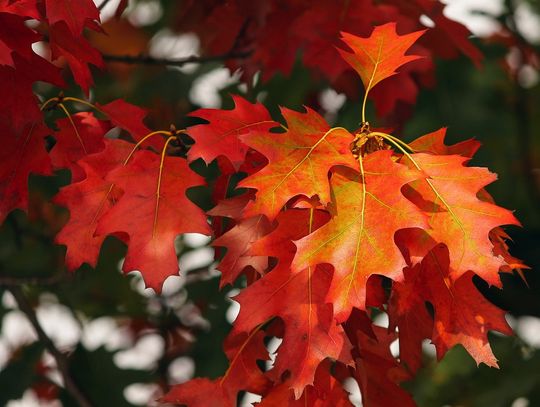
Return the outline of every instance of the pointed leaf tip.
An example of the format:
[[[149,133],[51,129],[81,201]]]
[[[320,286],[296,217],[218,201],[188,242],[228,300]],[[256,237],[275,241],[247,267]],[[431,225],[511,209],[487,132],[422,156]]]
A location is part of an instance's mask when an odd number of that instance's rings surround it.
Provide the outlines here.
[[[376,85],[383,80],[395,74],[397,69],[407,63],[423,57],[418,55],[404,55],[409,49],[426,30],[417,31],[409,34],[401,35],[397,34],[396,29],[396,23],[389,23],[375,27],[370,37],[366,38],[359,37],[345,32],[341,32],[341,40],[354,52],[349,52],[339,48],[338,50],[343,59],[353,67],[359,74],[365,87],[367,93]]]

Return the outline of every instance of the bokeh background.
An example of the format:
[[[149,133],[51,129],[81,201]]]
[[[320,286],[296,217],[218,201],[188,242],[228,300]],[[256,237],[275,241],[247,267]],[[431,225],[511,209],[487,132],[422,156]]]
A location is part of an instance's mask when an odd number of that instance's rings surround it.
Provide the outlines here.
[[[499,175],[499,180],[488,188],[500,205],[515,211],[524,228],[510,228],[512,253],[531,267],[520,277],[517,273],[504,275],[502,291],[479,284],[480,291],[505,311],[517,335],[507,338],[492,332],[490,339],[502,370],[476,365],[461,347],[453,349],[436,365],[433,345],[425,344],[426,366],[414,382],[406,383],[420,406],[540,407],[540,83],[538,54],[526,58],[518,47],[494,40],[502,27],[509,30],[534,53],[540,51],[540,2],[536,0],[446,0],[445,15],[466,25],[474,35],[472,40],[486,56],[480,69],[464,57],[442,61],[436,60],[436,83],[422,90],[406,121],[395,122],[396,133],[406,141],[448,125],[448,141],[457,142],[474,136],[483,145],[472,164],[486,166]],[[26,278],[24,289],[37,309],[38,320],[59,349],[73,352],[72,370],[81,387],[89,390],[99,406],[152,406],[168,385],[183,382],[194,376],[218,377],[228,366],[221,345],[239,309],[232,299],[239,287],[218,288],[219,273],[215,270],[214,251],[206,237],[190,233],[176,241],[183,276],[168,278],[161,296],[146,288],[137,272],[122,277],[119,268],[126,248],[114,238],[106,240],[97,269],[85,266],[68,276],[62,268],[63,248],[53,244],[53,237],[67,213],[47,202],[69,179],[68,172],[58,172],[55,177],[34,177],[30,180],[32,207],[28,216],[14,211],[0,228],[0,284],[14,278]],[[108,63],[106,72],[95,71],[96,84],[89,98],[103,103],[120,97],[149,109],[148,127],[167,129],[172,122],[179,128],[195,123],[185,115],[199,107],[232,108],[231,93],[261,101],[276,115],[279,105],[298,110],[306,104],[322,113],[332,123],[355,130],[360,120],[361,101],[338,92],[322,77],[316,77],[298,62],[289,76],[278,75],[264,83],[259,81],[248,87],[240,81],[240,73],[231,72],[218,61],[201,64],[188,64],[180,68],[134,64]],[[62,383],[52,357],[43,349],[25,315],[19,311],[13,298],[0,286],[0,404],[12,407],[74,405],[57,383]],[[198,35],[185,31],[177,18],[184,2],[161,0],[131,0],[122,20],[112,18],[119,0],[112,0],[103,8],[101,18],[109,36],[92,33],[91,42],[105,54],[148,54],[156,58],[182,58],[201,53]],[[201,191],[193,197],[205,210],[211,208],[208,191]],[[241,402],[245,407],[258,400],[256,396],[246,395]],[[54,97],[56,89],[42,88],[40,92]],[[82,96],[75,86],[65,94]],[[385,327],[385,316],[381,314],[376,323]],[[268,348],[274,352],[279,343],[272,341]],[[201,165],[198,171],[214,171]],[[362,405],[357,393],[353,400]],[[372,105],[368,116],[375,117]]]

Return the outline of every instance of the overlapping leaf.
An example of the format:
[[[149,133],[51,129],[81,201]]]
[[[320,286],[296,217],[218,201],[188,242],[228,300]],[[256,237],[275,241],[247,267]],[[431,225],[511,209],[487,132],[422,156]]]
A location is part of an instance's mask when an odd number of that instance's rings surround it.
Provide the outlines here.
[[[0,141],[3,147],[0,151],[0,160],[2,164],[0,168],[0,208],[0,223],[2,223],[9,212],[15,209],[27,210],[28,200],[28,178],[30,174],[50,175],[52,168],[50,159],[45,149],[45,138],[49,133],[48,129],[42,124],[33,124],[28,126],[18,135],[2,124],[0,128]]]
[[[325,263],[331,264],[335,270],[333,281],[326,301],[333,303],[337,319],[341,322],[347,319],[353,307],[365,309],[366,284],[369,277],[374,274],[380,274],[393,278],[400,277],[400,270],[407,264],[394,241],[394,234],[400,229],[426,226],[424,215],[401,194],[400,189],[406,184],[420,177],[420,173],[392,161],[390,151],[381,151],[368,155],[364,160],[364,178],[356,172],[348,171],[335,172],[331,179],[333,195],[334,217],[325,225],[310,235],[297,241],[298,252],[292,265],[293,271],[297,272],[309,266]]]
[[[178,273],[178,261],[175,250],[174,241],[177,235],[187,232],[209,234],[210,230],[203,211],[190,201],[186,195],[186,189],[203,184],[204,180],[191,170],[184,159],[173,157],[166,157],[163,164],[163,170],[160,175],[160,156],[149,151],[138,151],[127,165],[117,168],[109,173],[106,179],[121,188],[124,194],[117,204],[103,216],[96,230],[96,234],[126,233],[129,237],[128,251],[123,269],[127,272],[134,270],[140,270],[148,286],[160,291],[163,283],[167,277]]]
[[[328,181],[328,173],[331,168],[337,165],[347,165],[353,168],[357,168],[357,164],[354,158],[350,153],[349,146],[352,140],[352,135],[344,129],[338,128],[332,129],[321,116],[307,107],[306,113],[299,113],[286,109],[282,109],[282,113],[287,122],[288,130],[284,133],[259,133],[240,137],[246,144],[265,155],[270,163],[260,171],[241,181],[240,186],[258,189],[255,201],[247,206],[244,216],[253,216],[257,214],[264,214],[272,221],[287,201],[298,195],[303,195],[309,198],[316,195],[324,205],[330,202],[330,187]]]
[[[398,289],[402,291],[406,289],[415,291],[415,296],[409,296],[402,304],[400,312],[406,312],[404,307],[410,306],[420,298],[424,299],[432,304],[434,309],[434,319],[432,339],[437,349],[437,353],[439,360],[452,347],[458,344],[463,345],[477,363],[484,363],[490,366],[497,367],[497,361],[492,352],[487,337],[488,331],[493,330],[510,335],[512,331],[504,317],[504,311],[498,308],[483,297],[475,286],[472,280],[474,274],[469,271],[453,281],[448,249],[443,245],[438,245],[427,255],[421,264],[405,271],[404,287]]]
[[[80,0],[76,1],[64,0],[45,0],[46,14],[51,25],[60,22],[65,22],[74,36],[79,36],[87,23],[95,20],[99,20],[99,11],[92,0]]]
[[[81,181],[73,183],[61,189],[60,193],[55,197],[55,202],[69,209],[70,213],[68,222],[56,236],[55,241],[59,244],[65,245],[67,249],[66,256],[66,264],[69,270],[75,270],[85,262],[92,266],[96,265],[101,246],[106,236],[95,234],[98,223],[101,218],[114,204],[122,194],[122,190],[106,179],[108,172],[121,165],[129,154],[132,148],[131,144],[118,140],[105,140],[105,148],[101,153],[93,154],[78,162],[79,167],[86,177]]]
[[[4,1],[0,3],[0,86],[3,94],[8,96],[0,99],[0,120],[5,124],[7,129],[20,133],[26,127],[41,121],[42,117],[37,104],[37,99],[33,92],[32,86],[35,81],[43,81],[59,86],[64,86],[59,69],[33,51],[32,45],[41,39],[42,35],[29,27],[25,21],[31,19],[44,20],[37,8],[36,0],[26,0],[24,1],[12,2]]]
[[[268,256],[253,256],[248,253],[250,246],[261,237],[269,232],[270,226],[265,217],[260,215],[242,221],[235,226],[230,230],[218,238],[213,242],[213,246],[224,247],[228,249],[217,268],[222,272],[220,283],[221,286],[233,283],[247,266],[251,267],[261,274],[265,271],[268,265]]]
[[[113,125],[118,127],[127,131],[134,140],[137,142],[152,131],[144,124],[144,119],[148,113],[145,109],[127,102],[122,99],[117,99],[104,105],[97,104],[97,106],[101,111],[105,113]],[[152,146],[158,150],[162,148],[163,144],[163,140],[156,138],[152,138],[145,142],[147,146]]]
[[[295,407],[303,407],[307,406],[314,407],[349,407],[353,405],[349,399],[349,395],[343,388],[342,384],[334,377],[328,374],[332,367],[328,360],[320,364],[315,374],[314,385],[306,387],[305,391],[299,399],[296,399],[294,393],[291,389],[288,381],[273,387],[272,389],[257,406],[262,407],[284,406]]]
[[[330,219],[330,214],[324,210],[309,208],[292,208],[282,212],[276,217],[277,227],[272,232],[261,238],[252,244],[249,252],[253,255],[264,255],[273,257],[278,261],[276,269],[283,270],[287,273],[296,252],[296,246],[293,241],[298,240],[316,230]]]
[[[364,313],[355,310],[351,319],[345,326],[348,335],[355,348],[352,352],[356,363],[354,374],[362,393],[362,403],[367,407],[374,407],[396,405],[407,407],[414,407],[415,403],[411,396],[400,386],[401,382],[411,379],[411,377],[391,354],[389,345],[396,339],[396,335],[386,329],[371,324],[369,317]]]
[[[256,360],[267,360],[268,354],[263,343],[264,333],[256,329],[250,334],[235,332],[231,333],[224,344],[225,350],[230,362],[227,372],[222,376],[214,380],[203,378],[197,378],[186,383],[174,386],[161,400],[165,402],[179,404],[185,404],[191,407],[236,407],[237,395],[242,390],[257,393],[263,393],[270,385],[270,381],[265,377],[256,364]]]
[[[66,24],[62,21],[50,27],[49,32],[50,37],[52,54],[54,59],[64,57],[69,65],[75,80],[83,89],[87,93],[93,82],[92,76],[89,65],[91,64],[97,67],[103,67],[102,55],[86,41],[78,37],[72,36]]]
[[[272,127],[279,126],[270,116],[264,105],[258,103],[252,104],[241,97],[232,95],[235,106],[233,110],[208,109],[199,109],[189,115],[201,118],[208,121],[208,124],[192,126],[188,129],[188,133],[196,142],[190,150],[187,157],[191,161],[201,157],[208,164],[221,155],[227,157],[237,171],[244,161],[248,148],[241,140],[239,136],[244,135],[263,133],[268,132]]]
[[[429,214],[430,236],[437,242],[446,244],[449,250],[452,276],[455,279],[470,270],[478,274],[490,284],[500,286],[498,270],[506,264],[502,257],[493,255],[493,245],[489,237],[490,230],[502,225],[518,223],[511,211],[481,200],[477,196],[478,192],[497,178],[485,168],[465,167],[468,158],[454,155],[437,155],[418,153],[411,155],[416,165],[409,162],[410,167],[420,167],[428,179],[417,181],[405,189],[405,194],[425,212]]]
[[[61,119],[57,121],[58,130],[55,134],[56,142],[54,148],[50,154],[53,165],[57,168],[67,168],[71,170],[73,183],[81,180],[85,177],[85,173],[78,164],[79,160],[90,154],[97,153],[105,148],[104,139],[104,135],[110,128],[109,124],[105,121],[99,120],[92,114],[87,112],[73,114],[70,118]]]
[[[337,358],[346,352],[347,348],[341,328],[336,325],[333,319],[332,306],[323,302],[330,283],[332,272],[327,268],[308,268],[294,275],[288,270],[296,249],[291,239],[301,237],[316,229],[328,219],[326,212],[307,209],[291,209],[280,214],[277,219],[278,225],[275,230],[252,245],[251,252],[255,254],[264,253],[278,259],[278,264],[272,271],[243,291],[235,300],[240,303],[241,311],[235,323],[235,329],[247,332],[267,320],[276,316],[282,318],[285,324],[284,341],[279,351],[275,367],[270,373],[272,378],[277,379],[286,370],[290,371],[289,387],[293,388],[295,397],[299,398],[306,385],[313,384],[315,372],[319,363],[327,357]]]
[[[248,331],[272,317],[278,316],[283,319],[285,326],[284,340],[278,352],[276,363],[271,373],[275,379],[288,369],[291,375],[289,386],[294,389],[295,397],[299,398],[307,385],[313,384],[316,368],[327,357],[337,359],[346,348],[346,341],[341,328],[334,322],[331,304],[325,304],[325,296],[331,280],[331,272],[326,268],[309,268],[295,274],[273,271],[244,290],[234,299],[240,303],[241,311],[235,323],[235,330]]]

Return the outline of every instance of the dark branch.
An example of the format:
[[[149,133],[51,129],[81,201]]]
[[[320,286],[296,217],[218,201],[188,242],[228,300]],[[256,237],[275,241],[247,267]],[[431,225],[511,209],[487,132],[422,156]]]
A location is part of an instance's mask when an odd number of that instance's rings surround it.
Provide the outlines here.
[[[69,363],[66,355],[58,350],[58,349],[42,328],[37,318],[37,315],[25,296],[22,290],[19,286],[11,286],[7,289],[12,293],[20,309],[26,316],[35,330],[40,341],[54,358],[63,379],[65,388],[79,405],[83,407],[92,407],[92,405],[80,390],[72,379],[69,373]]]
[[[109,0],[105,0],[99,5],[98,10],[101,11],[102,11],[105,6],[111,1]]]
[[[26,284],[34,285],[49,286],[56,285],[66,280],[67,274],[56,274],[46,277],[18,277],[4,276],[0,276],[0,286],[18,286]]]
[[[230,53],[212,56],[192,56],[178,59],[156,58],[145,55],[132,56],[128,55],[115,55],[103,54],[103,59],[108,62],[116,62],[128,64],[157,65],[172,66],[177,66],[179,67],[189,63],[203,63],[221,61],[229,59],[243,59],[251,55],[251,52],[242,52],[236,53],[230,52]]]

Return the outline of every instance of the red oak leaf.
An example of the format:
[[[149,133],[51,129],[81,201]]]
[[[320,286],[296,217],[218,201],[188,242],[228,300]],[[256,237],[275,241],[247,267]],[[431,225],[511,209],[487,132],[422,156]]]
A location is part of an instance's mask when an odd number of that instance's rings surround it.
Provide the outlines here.
[[[92,113],[84,112],[71,115],[70,119],[61,119],[56,122],[58,129],[55,133],[56,142],[53,149],[50,154],[52,162],[55,168],[70,168],[72,175],[72,182],[76,182],[82,180],[85,176],[84,170],[79,166],[78,161],[87,155],[99,152],[105,148],[104,139],[104,135],[111,128],[106,121],[98,120]]]
[[[65,264],[69,270],[75,270],[85,262],[95,268],[101,246],[106,236],[100,235],[94,235],[98,222],[103,214],[113,206],[115,202],[122,194],[121,190],[110,182],[103,179],[89,167],[82,165],[87,177],[82,181],[71,184],[63,188],[55,198],[54,202],[70,209],[70,217],[68,222],[60,232],[56,235],[55,242],[67,247]]]
[[[143,137],[151,132],[144,123],[144,119],[147,115],[147,111],[138,106],[129,103],[121,99],[117,99],[105,105],[97,104],[95,105],[106,114],[110,121],[116,126],[128,131],[135,140],[139,140]]]
[[[270,392],[262,398],[262,402],[255,405],[258,407],[272,407],[276,406],[299,407],[348,407],[353,405],[349,400],[349,395],[343,388],[340,382],[328,373],[330,373],[331,365],[329,361],[324,361],[318,367],[315,374],[314,385],[306,387],[305,391],[300,399],[296,400],[293,392],[290,388],[289,382],[287,381],[272,388]]]
[[[359,74],[365,87],[367,93],[381,81],[395,74],[399,67],[421,57],[412,55],[405,55],[405,53],[413,44],[425,31],[419,31],[404,35],[398,35],[396,31],[396,23],[388,23],[383,25],[375,27],[370,37],[366,38],[357,37],[346,33],[342,33],[342,39],[350,48],[353,52],[339,50],[341,55]]]
[[[213,380],[202,378],[197,378],[175,386],[160,400],[168,403],[185,404],[191,407],[206,407],[210,406],[221,407],[237,407],[237,392],[244,390],[262,394],[270,385],[269,380],[265,377],[256,364],[256,360],[268,360],[268,353],[263,343],[264,333],[257,329],[250,334],[231,332],[224,345],[227,356],[231,362],[226,373],[217,379]]]
[[[240,139],[239,135],[245,135],[265,133],[274,127],[279,126],[271,117],[264,105],[258,103],[252,104],[239,96],[232,95],[235,106],[233,110],[209,109],[199,109],[189,115],[207,120],[208,124],[192,126],[188,130],[188,135],[195,140],[195,144],[191,147],[188,153],[188,160],[192,161],[201,157],[207,164],[221,155],[227,157],[237,171],[244,162],[248,148]]]
[[[476,152],[480,146],[479,142],[473,139],[466,140],[451,146],[444,144],[447,128],[442,128],[420,137],[409,143],[409,147],[414,151],[419,152],[425,152],[440,155],[445,155],[458,154],[467,157],[472,157]],[[406,251],[405,255],[409,266],[420,263],[430,250],[431,250],[438,244],[425,231],[418,229],[407,229],[399,231],[396,237],[396,241],[401,249]],[[413,191],[406,187],[409,192]],[[485,192],[485,189],[479,192]]]
[[[159,292],[164,281],[167,277],[178,273],[178,260],[175,252],[174,241],[178,234],[191,232],[211,234],[203,211],[190,201],[186,195],[186,189],[203,184],[204,180],[190,169],[185,160],[177,157],[165,157],[162,169],[159,155],[146,151],[138,151],[129,163],[110,172],[106,179],[123,189],[124,194],[117,204],[103,216],[96,230],[96,234],[126,233],[129,237],[129,245],[123,268],[125,272],[140,270],[147,285]]]
[[[444,145],[444,140],[446,129],[444,128],[418,138],[408,145],[416,151],[423,151],[441,155],[458,154],[467,157],[473,157],[480,146],[479,142],[473,139],[466,140],[451,146]],[[505,264],[501,267],[500,271],[508,272],[514,269],[524,269],[529,268],[522,261],[512,256],[509,252],[506,242],[509,238],[507,234],[500,228],[490,230],[489,237],[493,245],[493,255],[500,256],[504,259]],[[477,192],[478,199],[495,205],[493,198],[484,188]],[[436,242],[433,242],[433,246],[426,250],[421,256],[422,257],[435,246]]]
[[[243,69],[244,75],[248,80],[252,78],[259,71],[263,82],[268,82],[278,71],[289,77],[291,73],[300,45],[296,39],[292,29],[298,16],[303,13],[302,5],[294,3],[288,3],[286,7],[275,7],[265,20],[266,24],[262,26],[257,36],[257,45],[253,50],[253,55],[240,65]],[[229,61],[228,65],[232,68],[238,68],[238,61]]]
[[[207,28],[201,32],[201,41],[204,47],[211,53],[215,53],[220,54],[228,52],[234,45],[234,43],[238,36],[243,24],[243,15],[246,8],[256,7],[257,3],[251,4],[251,7],[242,7],[235,1],[229,2],[217,2],[212,10],[207,10],[203,11],[204,15],[203,23]],[[193,21],[190,17],[189,12],[193,10],[188,10],[184,11],[187,15],[189,21]]]
[[[227,388],[223,388],[220,384],[220,378],[213,380],[205,378],[195,378],[185,383],[174,386],[167,394],[159,400],[165,403],[172,403],[180,405],[186,405],[190,407],[236,407],[236,395],[230,396]]]
[[[251,245],[250,253],[256,255],[261,255],[271,256],[278,259],[278,267],[281,269],[288,269],[296,252],[296,245],[292,242],[307,235],[317,229],[329,220],[330,216],[326,211],[321,210],[299,209],[293,208],[282,212],[276,217],[277,227],[271,233],[261,238]]]
[[[152,131],[144,124],[144,119],[148,113],[145,109],[127,102],[122,99],[118,99],[104,105],[96,104],[99,109],[105,113],[114,126],[116,126],[127,131],[135,141],[139,141]],[[157,136],[146,140],[144,145],[155,147],[158,151],[162,149],[164,142]]]
[[[298,47],[302,47],[302,60],[305,66],[310,67],[322,72],[331,80],[335,80],[341,74],[349,68],[346,62],[340,58],[335,45],[339,43],[340,31],[350,32],[360,36],[368,36],[375,22],[388,18],[389,11],[384,12],[370,0],[360,0],[352,1],[347,4],[340,2],[329,2],[322,0],[313,0],[290,26],[297,44],[296,51]],[[318,30],[312,30],[315,26]],[[293,53],[293,62],[295,56]]]
[[[374,325],[362,327],[363,323],[348,323],[345,328],[351,340],[357,347],[354,352],[356,359],[356,366],[354,373],[361,390],[363,405],[367,407],[394,406],[415,407],[416,405],[412,397],[398,384],[412,378],[403,368],[392,355],[389,348],[390,344],[396,339],[396,335],[383,328]],[[353,315],[358,315],[357,309]]]
[[[263,169],[241,181],[238,186],[258,189],[254,203],[249,203],[243,216],[253,216],[261,213],[273,220],[287,201],[298,195],[303,195],[309,198],[317,194],[323,204],[330,203],[330,188],[328,180],[328,173],[331,168],[337,165],[346,165],[357,169],[358,164],[350,152],[349,147],[353,137],[347,130],[340,128],[331,129],[324,119],[311,109],[306,108],[306,113],[299,113],[286,109],[282,109],[282,113],[288,123],[289,129],[284,133],[259,133],[240,137],[246,144],[263,154],[270,162]]]
[[[472,280],[474,274],[468,271],[453,282],[448,249],[443,245],[438,245],[429,253],[421,264],[411,269],[405,269],[405,284],[412,285],[411,289],[415,291],[417,295],[432,303],[434,310],[434,326],[432,340],[436,347],[438,359],[442,358],[448,349],[458,344],[463,345],[477,363],[484,363],[489,366],[497,367],[497,361],[492,352],[487,337],[488,331],[494,330],[511,336],[512,332],[505,319],[505,313],[485,299],[483,295],[478,291]]]
[[[21,16],[37,19],[41,19],[41,15],[38,9],[37,0],[20,0],[16,1],[8,0],[0,0],[0,12],[4,13],[15,14]]]
[[[40,81],[44,81],[59,86],[63,86],[64,84],[57,68],[44,59],[33,53],[29,61],[16,53],[11,54],[16,68],[0,64],[0,87],[4,95],[9,95],[9,97],[0,98],[0,121],[7,124],[17,133],[21,133],[26,126],[34,123],[41,122],[43,118],[38,106],[38,101],[32,90],[33,82]]]
[[[54,59],[64,57],[69,65],[75,80],[87,94],[93,82],[92,75],[89,68],[89,64],[99,67],[103,67],[103,61],[100,53],[87,42],[84,38],[75,36],[68,30],[68,26],[62,21],[59,22],[49,27],[49,39],[52,55]]]
[[[422,3],[427,10],[426,3],[432,8],[428,15],[434,22],[436,29],[433,34],[435,44],[445,43],[445,47],[434,46],[433,49],[444,57],[449,58],[455,57],[456,51],[460,52],[470,58],[477,67],[480,67],[483,56],[481,52],[469,39],[471,32],[463,25],[446,17],[443,12],[445,6],[439,3],[422,0],[416,0],[418,4]]]
[[[213,208],[206,213],[212,216],[225,217],[235,219],[239,219],[241,216],[244,209],[249,201],[253,199],[254,195],[253,191],[249,191],[249,192],[233,197],[222,200]]]
[[[45,149],[45,138],[49,133],[49,129],[40,123],[27,126],[20,134],[15,134],[2,124],[0,128],[0,142],[3,147],[0,151],[0,191],[0,225],[4,221],[9,212],[15,209],[21,209],[26,210],[28,205],[28,178],[30,174],[50,175],[52,170],[50,159]]]
[[[223,200],[227,198],[229,194],[229,189],[231,185],[231,181],[233,176],[236,172],[229,160],[223,156],[219,156],[216,161],[216,163],[219,169],[219,174],[217,178],[214,183],[212,190],[212,202],[218,203]]]
[[[104,179],[108,172],[122,164],[132,149],[132,145],[120,140],[105,140],[105,148],[102,152],[90,155],[78,162],[79,167],[86,175],[85,179],[62,188],[53,201],[69,209],[70,213],[68,222],[57,235],[55,241],[67,247],[65,263],[69,270],[75,270],[85,262],[94,267],[97,262],[99,252],[105,236],[95,234],[98,223],[101,218],[114,204],[122,196],[122,191],[111,182]]]
[[[469,39],[472,33],[463,25],[444,16],[444,11],[445,5],[435,1],[427,0],[416,0],[405,2],[398,0],[386,0],[386,2],[393,4],[400,8],[402,13],[406,15],[415,21],[419,21],[422,17],[427,17],[433,21],[433,27],[428,30],[421,42],[428,44],[435,54],[444,58],[454,58],[458,56],[460,52],[470,58],[476,66],[479,66],[482,59],[482,54],[473,44]]]
[[[316,368],[327,357],[338,359],[347,346],[342,329],[334,322],[331,304],[325,304],[325,296],[331,280],[332,273],[326,268],[319,267],[315,270],[308,268],[296,274],[292,274],[286,270],[274,270],[242,291],[234,300],[240,303],[240,313],[235,322],[235,330],[247,332],[274,316],[281,317],[285,324],[284,341],[279,349],[275,365],[269,373],[276,380],[287,369],[290,373],[289,386],[294,390],[295,398],[299,398],[307,385],[313,384]]]
[[[406,366],[408,370],[411,374],[415,374],[422,366],[423,350],[423,340],[430,337],[433,330],[433,319],[427,309],[426,305],[423,301],[419,301],[412,304],[405,314],[396,316],[397,321],[391,325],[399,329],[399,338],[400,360],[402,364]],[[389,315],[399,312],[393,309],[389,311]]]
[[[46,12],[50,25],[53,25],[59,22],[65,22],[74,37],[79,37],[87,23],[95,20],[99,20],[99,11],[92,0],[45,0]]]
[[[104,178],[112,171],[116,168],[124,164],[132,152],[135,145],[119,139],[110,139],[106,138],[102,141],[105,143],[105,148],[100,152],[86,156],[83,160],[84,163],[88,164],[96,174]]]
[[[253,256],[248,253],[251,245],[261,237],[269,232],[271,228],[269,222],[264,216],[260,215],[241,221],[230,230],[215,240],[212,244],[214,246],[227,248],[227,252],[220,262],[217,268],[223,273],[220,282],[221,287],[234,282],[246,267],[251,266],[258,272],[262,274],[268,265],[268,256]]]
[[[40,40],[42,36],[27,25],[26,21],[30,18],[41,20],[41,16],[37,9],[36,2],[24,0],[15,2],[3,0],[0,4],[0,87],[4,96],[0,102],[0,120],[6,123],[10,123],[9,127],[19,134],[26,126],[42,119],[32,87],[35,81],[44,81],[60,86],[64,84],[59,74],[59,69],[33,52],[32,45]]]
[[[426,304],[427,300],[418,292],[418,288],[406,268],[404,273],[406,277],[404,282],[394,282],[390,299],[388,306],[388,313],[390,321],[390,327],[393,331],[397,326],[399,330],[399,338],[400,360],[408,369],[414,375],[421,366],[423,354],[422,345],[423,340],[431,337],[433,330],[433,318],[429,313]],[[418,273],[414,276],[417,278],[425,278]],[[407,241],[406,245],[411,243],[411,241]]]
[[[436,242],[446,244],[450,253],[450,262],[453,280],[470,270],[476,273],[491,285],[501,286],[498,270],[506,264],[502,257],[493,254],[493,245],[489,237],[490,230],[504,224],[520,225],[511,211],[481,200],[477,196],[478,192],[497,178],[485,168],[464,166],[468,158],[455,155],[435,155],[420,153],[411,155],[414,165],[408,158],[403,160],[413,168],[420,168],[427,178],[413,182],[404,189],[404,194],[421,209],[429,215],[430,235]]]
[[[480,142],[474,139],[469,139],[450,146],[445,145],[444,141],[447,129],[446,128],[442,128],[430,133],[429,133],[414,140],[409,145],[412,149],[418,152],[427,152],[439,155],[451,155],[456,154],[471,158],[481,146]]]
[[[17,133],[23,132],[28,123],[37,122],[43,119],[38,107],[37,100],[32,91],[33,80],[30,80],[17,69],[4,65],[0,65],[0,87],[3,93],[10,96],[5,98],[0,98],[0,122],[8,124],[8,128],[10,128]],[[17,54],[15,58],[20,58]]]
[[[25,59],[29,59],[33,53],[31,45],[41,39],[40,35],[26,26],[25,21],[26,19],[18,15],[4,12],[0,7],[0,65],[5,65],[14,66],[15,64],[13,60],[12,53],[16,53]]]
[[[365,310],[366,286],[368,278],[373,274],[380,274],[394,279],[400,278],[402,268],[406,265],[405,260],[394,242],[394,234],[400,229],[417,227],[422,228],[427,227],[424,215],[400,193],[401,187],[421,176],[420,172],[410,171],[405,167],[392,161],[391,152],[387,150],[369,154],[364,159],[364,180],[356,171],[335,171],[331,179],[333,193],[334,217],[326,224],[310,235],[295,242],[298,250],[292,265],[292,271],[297,272],[309,266],[325,263],[332,264],[335,270],[333,281],[326,300],[333,303],[337,321],[342,322],[347,319],[353,306]]]

